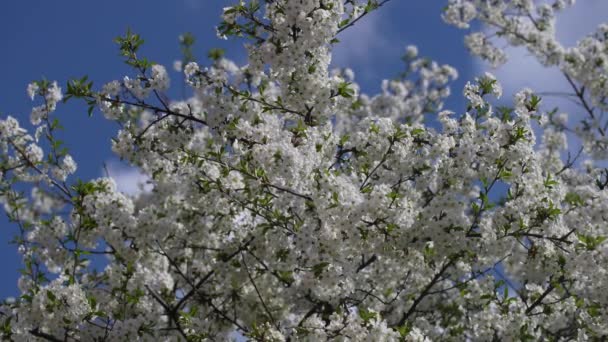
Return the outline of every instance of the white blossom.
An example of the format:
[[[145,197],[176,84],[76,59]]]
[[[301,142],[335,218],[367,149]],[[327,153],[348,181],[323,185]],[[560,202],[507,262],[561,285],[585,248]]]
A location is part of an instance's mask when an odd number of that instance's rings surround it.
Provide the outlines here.
[[[39,89],[39,88],[38,84],[34,83],[30,83],[27,87],[27,93],[31,100],[34,100],[35,95],[38,93]]]
[[[229,340],[235,336],[260,341],[371,341],[600,340],[608,335],[608,248],[607,237],[608,187],[606,121],[607,25],[602,25],[571,48],[564,48],[555,38],[556,20],[574,1],[498,1],[450,0],[442,16],[447,23],[471,30],[464,40],[470,51],[497,66],[505,61],[504,45],[524,46],[541,64],[563,71],[581,112],[566,114],[556,109],[546,89],[522,89],[511,99],[501,99],[503,90],[497,77],[487,72],[464,85],[465,109],[443,110],[456,69],[421,56],[415,46],[406,47],[403,73],[381,82],[379,94],[366,94],[350,68],[330,69],[333,45],[341,31],[372,11],[374,2],[330,0],[278,0],[259,2],[241,0],[224,10],[218,34],[248,38],[243,66],[225,57],[179,65],[190,97],[170,101],[170,80],[165,66],[147,64],[130,44],[121,44],[129,63],[136,66],[128,76],[95,89],[71,82],[65,98],[78,97],[120,126],[110,144],[117,157],[132,165],[136,172],[125,176],[106,169],[106,177],[84,181],[74,179],[77,163],[56,139],[55,109],[64,96],[56,82],[41,81],[28,85],[28,96],[45,101],[34,106],[29,120],[36,126],[32,136],[12,117],[0,118],[0,203],[20,231],[16,240],[25,264],[18,282],[20,298],[0,304],[0,336],[18,341],[36,340],[123,341]],[[116,179],[145,184],[145,192],[122,193]],[[131,32],[123,39],[137,40]]]

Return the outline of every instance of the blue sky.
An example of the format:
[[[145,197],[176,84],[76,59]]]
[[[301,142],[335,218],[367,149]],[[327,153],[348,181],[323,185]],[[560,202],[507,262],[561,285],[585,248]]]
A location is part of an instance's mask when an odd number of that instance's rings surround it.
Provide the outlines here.
[[[214,28],[224,7],[236,1],[216,0],[135,0],[127,1],[111,0],[101,1],[65,0],[59,1],[21,0],[0,2],[0,41],[4,47],[0,57],[0,114],[16,116],[26,128],[32,104],[24,91],[28,83],[43,77],[58,81],[63,87],[70,78],[86,75],[98,86],[113,79],[120,79],[130,72],[118,55],[113,39],[130,28],[143,36],[146,42],[141,53],[152,60],[165,65],[170,69],[174,59],[179,59],[178,35],[185,32],[192,32],[196,37],[195,54],[204,65],[207,51],[215,46],[227,49],[227,56],[240,63],[245,61],[241,41],[223,41],[216,38]],[[353,68],[364,91],[372,94],[380,90],[380,80],[398,75],[401,65],[400,58],[407,44],[418,45],[421,54],[456,67],[461,75],[453,87],[454,97],[446,104],[449,108],[461,113],[463,106],[460,94],[465,81],[472,78],[479,71],[463,46],[464,31],[445,25],[440,18],[441,8],[446,4],[445,0],[412,1],[394,0],[373,14],[367,17],[340,37],[341,42],[334,51],[334,66]],[[115,177],[122,177],[123,184],[136,178],[138,174],[119,165],[110,150],[110,138],[115,135],[119,126],[106,120],[97,111],[90,119],[86,113],[86,108],[75,103],[60,106],[55,115],[60,119],[65,129],[61,136],[79,165],[76,177],[84,180],[102,176],[103,162],[110,164]],[[0,267],[3,277],[0,283],[0,298],[18,295],[17,282],[20,260],[15,247],[7,242],[18,232],[16,228],[0,217]],[[178,84],[180,75],[173,73],[173,85]],[[178,95],[180,87],[175,87],[171,95]]]

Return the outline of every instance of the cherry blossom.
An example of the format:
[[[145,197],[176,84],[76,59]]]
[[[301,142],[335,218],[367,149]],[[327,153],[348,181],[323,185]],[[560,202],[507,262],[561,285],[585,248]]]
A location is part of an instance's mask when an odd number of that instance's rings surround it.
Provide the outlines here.
[[[608,252],[606,218],[608,210],[608,170],[603,168],[608,148],[605,118],[607,66],[606,24],[574,46],[566,49],[554,37],[556,13],[567,9],[572,1],[508,1],[450,0],[443,14],[444,21],[461,28],[478,27],[473,22],[482,21],[485,30],[468,33],[465,42],[473,54],[500,65],[506,54],[492,39],[498,33],[511,45],[524,45],[542,64],[562,70],[586,116],[573,124],[535,89],[521,89],[505,107],[500,82],[490,72],[476,78],[454,93],[466,98],[466,108],[445,110],[443,101],[452,94],[450,83],[459,75],[453,67],[421,57],[415,46],[405,47],[403,73],[382,83],[380,94],[364,94],[352,69],[330,70],[332,48],[340,34],[389,1],[282,0],[242,1],[224,9],[217,31],[220,37],[246,36],[247,63],[241,66],[216,52],[208,66],[192,60],[183,60],[184,81],[193,96],[172,101],[165,94],[171,83],[167,69],[140,56],[141,37],[131,32],[115,40],[132,73],[96,89],[86,77],[70,81],[64,88],[47,81],[33,82],[25,91],[36,103],[30,119],[36,130],[32,137],[12,116],[0,120],[0,201],[18,230],[17,244],[25,265],[19,281],[21,296],[0,306],[0,333],[4,339],[19,341],[216,341],[240,336],[254,341],[373,341],[495,340],[600,341],[608,337]],[[149,177],[150,188],[133,196],[120,192],[111,177],[76,182],[72,177],[77,164],[55,136],[58,102],[79,100],[121,126],[111,144],[114,152]],[[581,150],[569,150],[567,133],[575,135],[582,145]],[[30,186],[29,196],[19,190]]]

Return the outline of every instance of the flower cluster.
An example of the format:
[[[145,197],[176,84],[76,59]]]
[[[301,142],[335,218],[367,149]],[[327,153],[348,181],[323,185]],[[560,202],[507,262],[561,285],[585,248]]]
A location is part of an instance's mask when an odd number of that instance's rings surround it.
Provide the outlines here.
[[[514,46],[523,46],[544,66],[557,68],[565,77],[572,89],[571,94],[585,114],[579,125],[571,128],[581,140],[586,152],[599,159],[608,158],[606,131],[608,127],[608,121],[599,114],[607,108],[608,88],[608,25],[602,24],[592,33],[578,41],[576,45],[571,47],[564,46],[556,37],[555,25],[557,14],[574,4],[574,0],[562,0],[542,1],[522,0],[506,2],[490,2],[474,0],[450,0],[443,17],[446,22],[460,28],[468,28],[473,21],[478,21],[484,24],[480,31],[469,33],[465,39],[466,44],[473,55],[478,56],[496,66],[503,64],[508,59],[503,50],[497,47],[497,36]]]

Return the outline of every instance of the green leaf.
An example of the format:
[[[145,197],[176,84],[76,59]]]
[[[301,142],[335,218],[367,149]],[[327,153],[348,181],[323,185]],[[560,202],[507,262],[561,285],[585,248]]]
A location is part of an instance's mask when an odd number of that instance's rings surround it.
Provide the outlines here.
[[[402,197],[400,193],[398,191],[392,190],[391,192],[387,193],[386,197],[387,196],[391,201],[396,201],[396,200],[401,198]]]
[[[371,193],[373,189],[373,186],[371,184],[367,184],[366,186],[361,189],[361,193]]]
[[[325,271],[330,264],[329,262],[322,262],[318,264],[317,264],[312,267],[313,274],[314,274],[316,278],[320,278],[323,272],[325,272]]]
[[[219,60],[224,56],[225,52],[225,50],[218,48],[212,48],[208,53],[208,57],[214,61],[218,61]]]
[[[473,202],[471,205],[473,212],[474,215],[477,215],[480,211],[480,207],[477,203]]]
[[[413,128],[411,132],[411,136],[415,137],[420,135],[424,133],[425,131],[425,129],[423,128]]]
[[[492,93],[492,90],[497,81],[496,79],[486,78],[488,77],[482,77],[479,81],[479,86],[481,90],[481,96]]]
[[[377,312],[369,311],[365,309],[360,308],[358,311],[361,318],[366,324],[370,322],[372,320],[377,318],[378,317],[378,313]]]
[[[340,146],[344,146],[347,141],[349,140],[350,136],[351,135],[346,134],[342,136],[341,135],[338,145]]]
[[[380,128],[376,123],[372,122],[370,125],[370,127],[369,131],[372,133],[379,134],[380,130]]]
[[[555,185],[559,184],[557,183],[559,182],[551,178],[551,174],[547,174],[547,176],[545,180],[544,181],[544,186],[549,189],[552,189]]]
[[[355,93],[353,89],[349,88],[349,85],[351,85],[351,82],[342,82],[338,85],[337,94],[338,95],[347,98],[351,98],[353,97]]]
[[[402,338],[404,338],[408,335],[411,330],[411,326],[409,322],[406,322],[405,324],[396,328]]]
[[[368,1],[364,9],[364,12],[367,13],[368,13],[378,8],[379,6],[377,1],[375,0],[368,0]]]
[[[530,99],[526,104],[526,108],[530,111],[537,111],[541,102],[541,98],[534,94],[532,94]]]
[[[604,236],[594,236],[581,234],[577,234],[577,238],[579,239],[580,243],[585,249],[590,250],[594,250],[602,243],[608,238]]]
[[[497,113],[500,117],[502,122],[504,123],[511,120],[511,113],[513,112],[513,108],[508,107],[504,106],[499,106],[497,109]]]
[[[572,192],[570,192],[566,194],[564,201],[569,204],[573,206],[580,206],[584,204],[584,202],[580,195],[576,193]]]
[[[56,302],[57,300],[57,298],[53,292],[49,290],[46,291],[46,296],[48,300],[52,303]]]
[[[498,178],[500,179],[507,180],[513,176],[513,173],[509,170],[504,169],[500,171],[499,176]]]
[[[283,282],[288,284],[291,285],[295,280],[293,276],[293,271],[278,271],[277,273],[277,277]]]

